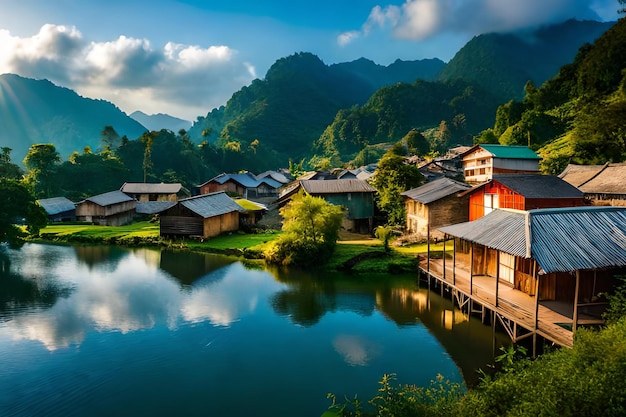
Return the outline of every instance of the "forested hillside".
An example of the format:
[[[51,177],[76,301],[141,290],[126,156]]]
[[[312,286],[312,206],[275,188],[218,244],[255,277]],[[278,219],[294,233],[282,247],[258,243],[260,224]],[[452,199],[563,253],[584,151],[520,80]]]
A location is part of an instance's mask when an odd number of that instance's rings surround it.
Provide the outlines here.
[[[7,147],[12,149],[11,155],[19,164],[25,156],[31,144],[42,143],[53,143],[63,158],[67,158],[74,150],[82,151],[86,145],[94,149],[100,146],[100,133],[106,125],[113,126],[120,135],[135,139],[143,134],[146,130],[141,124],[129,117],[112,103],[102,100],[95,100],[82,97],[69,89],[57,86],[47,80],[34,80],[11,74],[1,74],[0,80],[0,147]]]
[[[512,101],[498,107],[494,127],[483,132],[480,137],[481,142],[499,142],[503,144],[530,144],[543,157],[542,168],[546,173],[559,174],[568,163],[589,164],[600,164],[608,161],[619,162],[626,160],[626,71],[626,21],[622,18],[591,45],[583,46],[571,64],[563,66],[557,74],[538,88],[530,82],[525,89],[525,98],[520,101]]]
[[[610,28],[615,22],[580,21],[570,20],[563,23],[543,27],[535,31],[504,34],[494,33],[476,36],[464,46],[442,70],[438,79],[444,81],[460,79],[479,85],[503,102],[513,99],[520,100],[524,95],[524,85],[530,80],[536,85],[540,85],[558,72],[561,66],[572,62],[579,48],[586,43],[591,43]]]

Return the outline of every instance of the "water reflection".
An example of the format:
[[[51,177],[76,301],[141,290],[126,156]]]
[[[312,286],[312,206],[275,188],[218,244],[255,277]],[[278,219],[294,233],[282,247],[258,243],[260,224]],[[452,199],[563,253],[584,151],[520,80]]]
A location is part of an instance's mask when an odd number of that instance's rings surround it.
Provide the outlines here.
[[[14,261],[10,263],[6,247],[2,254],[2,278],[0,282],[1,318],[8,322],[3,332],[9,333],[14,340],[32,340],[41,342],[47,349],[54,350],[72,345],[80,345],[90,331],[127,333],[152,328],[160,322],[172,330],[183,323],[207,321],[218,326],[228,326],[240,317],[255,308],[258,303],[258,288],[252,290],[250,280],[263,272],[244,272],[244,267],[226,258],[210,257],[200,254],[183,254],[178,258],[178,269],[174,268],[171,259],[181,254],[173,255],[169,252],[146,249],[130,251],[103,246],[87,247],[50,247],[28,244],[18,252],[11,253]]]

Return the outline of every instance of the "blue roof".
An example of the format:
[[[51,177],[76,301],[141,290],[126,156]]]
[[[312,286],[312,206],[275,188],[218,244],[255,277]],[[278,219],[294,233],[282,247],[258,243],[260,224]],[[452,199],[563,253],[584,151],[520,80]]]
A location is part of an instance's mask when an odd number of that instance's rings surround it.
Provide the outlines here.
[[[69,211],[75,210],[75,203],[65,197],[55,197],[53,198],[43,199],[37,200],[40,206],[45,210],[48,215],[53,215]]]
[[[246,188],[257,188],[259,185],[264,184],[276,189],[280,188],[283,184],[281,182],[277,181],[269,176],[261,178],[257,178],[252,174],[248,172],[244,173],[240,173],[228,174],[224,173],[217,176],[207,182],[213,181],[218,183],[223,184],[231,180],[236,182]]]
[[[439,228],[443,232],[473,242],[514,255],[535,259],[544,273],[615,268],[626,266],[626,207],[583,207],[542,209],[531,210],[527,212],[515,210],[496,210],[477,220]]]

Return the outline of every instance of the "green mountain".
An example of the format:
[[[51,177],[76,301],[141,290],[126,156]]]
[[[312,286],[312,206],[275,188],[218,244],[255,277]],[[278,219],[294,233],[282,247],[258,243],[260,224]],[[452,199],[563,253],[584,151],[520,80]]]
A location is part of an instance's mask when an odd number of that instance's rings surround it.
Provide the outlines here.
[[[559,71],[560,67],[571,62],[582,45],[592,42],[609,29],[615,22],[580,21],[570,20],[563,23],[543,27],[536,30],[506,34],[497,33],[485,34],[475,37],[464,46],[442,70],[438,79],[444,81],[459,79],[474,83],[489,91],[504,102],[513,99],[522,99],[524,95],[524,86],[530,80],[536,85],[540,85]]]
[[[81,97],[72,90],[57,86],[47,80],[37,80],[25,78],[12,74],[1,74],[0,82],[0,147],[12,148],[11,158],[18,163],[22,161],[31,145],[37,143],[52,143],[63,158],[67,158],[73,151],[82,151],[87,145],[96,150],[101,144],[101,133],[105,126],[112,126],[120,136],[126,135],[130,138],[139,137],[146,129],[111,103],[103,100],[97,100]]]
[[[308,53],[299,53],[279,60],[270,68],[263,80],[256,79],[248,86],[235,93],[225,106],[214,110],[197,120],[189,131],[190,137],[197,142],[207,140],[211,143],[218,142],[218,146],[236,146],[244,150],[257,139],[258,145],[254,152],[264,152],[265,162],[284,166],[289,159],[298,160],[311,155],[313,142],[318,138],[340,109],[362,104],[382,85],[391,84],[403,80],[414,80],[420,77],[434,78],[443,64],[439,59],[411,62],[397,61],[386,68],[363,59],[349,63],[327,66],[315,55]]]
[[[504,144],[531,144],[543,158],[542,168],[546,173],[559,174],[568,163],[589,164],[601,164],[609,161],[618,162],[626,160],[626,80],[626,20],[622,18],[593,43],[582,47],[572,63],[563,66],[556,75],[538,88],[528,84],[523,101],[512,101],[497,108],[495,126],[482,133],[481,139],[485,141],[497,141]]]
[[[159,131],[163,129],[171,130],[173,132],[177,132],[182,129],[187,130],[190,128],[192,123],[189,121],[165,114],[161,113],[148,115],[140,111],[135,111],[128,116],[132,118],[138,122],[147,129],[151,131]]]
[[[377,89],[400,82],[412,83],[418,79],[429,81],[435,80],[446,64],[439,59],[427,59],[412,61],[397,60],[388,66],[384,66],[377,64],[370,60],[361,58],[351,62],[335,64],[331,65],[331,68],[338,68],[354,75],[360,79],[368,83],[372,88]]]

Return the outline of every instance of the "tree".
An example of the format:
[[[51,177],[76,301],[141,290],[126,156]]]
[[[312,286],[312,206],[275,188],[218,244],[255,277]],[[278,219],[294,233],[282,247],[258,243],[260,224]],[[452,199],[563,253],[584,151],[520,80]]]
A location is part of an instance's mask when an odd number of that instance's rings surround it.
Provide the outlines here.
[[[405,212],[404,203],[401,193],[415,187],[419,186],[423,181],[423,177],[418,168],[414,165],[405,163],[405,158],[392,152],[387,152],[380,161],[374,175],[373,185],[377,190],[377,201],[378,207],[388,216],[388,224],[395,225],[403,225],[405,222]]]
[[[298,265],[303,266],[320,264],[327,260],[334,248],[339,235],[339,231],[343,217],[343,208],[331,204],[320,198],[302,192],[293,197],[288,204],[281,208],[280,213],[284,219],[283,224],[283,234],[275,240],[265,254],[268,261],[285,265]]]
[[[0,154],[0,177],[5,178],[16,179],[16,180],[21,178],[23,174],[19,166],[11,161],[10,152],[11,154],[12,149],[7,147],[1,147],[2,154]]]
[[[32,185],[37,197],[52,197],[54,181],[54,174],[61,161],[61,157],[53,144],[32,144],[23,162],[28,169],[27,181]]]
[[[35,199],[27,187],[27,186],[13,179],[4,178],[0,178],[0,195],[4,196],[0,200],[0,242],[7,242],[11,245],[15,245],[20,242],[21,238],[25,236],[25,232],[16,224],[25,223],[27,232],[31,234],[37,234],[47,221],[47,216],[41,207],[36,203]]]

